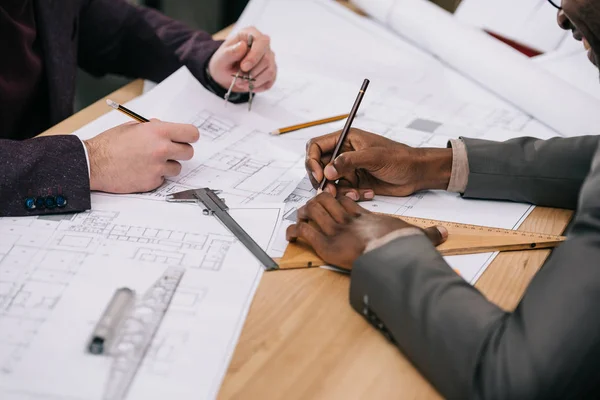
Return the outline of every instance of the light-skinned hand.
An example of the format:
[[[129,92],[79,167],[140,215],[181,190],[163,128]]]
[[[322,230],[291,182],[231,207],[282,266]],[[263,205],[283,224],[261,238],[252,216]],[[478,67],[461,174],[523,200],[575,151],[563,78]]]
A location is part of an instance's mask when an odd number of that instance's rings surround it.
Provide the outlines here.
[[[337,158],[332,161],[331,156],[342,131],[336,132],[313,139],[308,142],[305,164],[312,186],[317,187],[324,176],[329,180],[324,190],[334,195],[345,195],[354,200],[370,200],[375,195],[406,196],[420,190],[433,189],[446,189],[449,183],[452,167],[452,149],[414,148],[376,134],[352,128],[348,135]],[[340,180],[338,185],[333,184],[336,180]]]
[[[371,213],[346,196],[342,196],[337,199],[328,193],[322,193],[309,201],[306,205],[298,210],[297,223],[288,227],[286,234],[287,240],[292,242],[301,239],[310,245],[315,251],[319,257],[329,264],[342,268],[351,269],[355,260],[363,254],[369,242],[382,237],[397,230],[416,227],[400,219],[394,217]],[[423,231],[435,247],[447,239],[448,233],[444,227],[430,227]]]
[[[236,74],[240,68],[246,74],[250,73],[251,77],[255,79],[253,92],[263,92],[271,88],[275,82],[277,75],[277,67],[275,59],[275,55],[270,46],[270,37],[263,34],[254,27],[247,27],[225,41],[215,53],[209,61],[209,71],[213,79],[224,88],[228,88],[233,80],[232,75]],[[238,79],[234,88],[233,92],[249,92],[249,84],[247,80]],[[248,37],[251,33],[253,37],[253,43],[249,52],[247,47]]]
[[[156,120],[146,123],[131,122],[113,128],[104,132],[93,138],[83,141],[87,149],[90,163],[90,190],[114,193],[133,193],[150,191],[161,185],[167,177],[177,176],[181,171],[182,166],[179,161],[190,160],[195,152],[190,144],[199,140],[199,130],[194,125],[163,122]]]

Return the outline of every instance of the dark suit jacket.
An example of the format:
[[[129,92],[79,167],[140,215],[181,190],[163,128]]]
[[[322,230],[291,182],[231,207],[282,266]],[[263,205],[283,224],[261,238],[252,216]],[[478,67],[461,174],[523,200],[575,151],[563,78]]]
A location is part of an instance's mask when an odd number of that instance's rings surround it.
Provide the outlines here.
[[[386,333],[445,397],[452,399],[562,399],[600,398],[600,154],[598,137],[542,140],[528,138],[517,139],[502,143],[477,140],[466,140],[470,171],[465,197],[514,200],[557,207],[578,208],[566,242],[557,248],[531,283],[515,312],[506,312],[486,300],[483,295],[453,272],[424,235],[401,238],[364,255],[355,262],[351,280],[350,300],[353,307],[377,327]]]
[[[134,6],[123,0],[36,0],[35,7],[38,34],[41,39],[48,84],[51,126],[72,115],[77,65],[96,76],[111,73],[160,81],[182,66],[186,65],[204,86],[208,86],[208,78],[205,74],[205,65],[221,43],[213,40],[208,33],[196,31],[153,10]],[[39,138],[19,142],[4,140],[0,131],[0,216],[32,215],[53,212],[75,212],[90,208],[89,180],[83,146],[79,139],[69,135],[47,138]],[[24,204],[30,199],[47,201],[48,207],[28,210]],[[59,194],[67,200],[66,206],[61,208],[51,205]]]

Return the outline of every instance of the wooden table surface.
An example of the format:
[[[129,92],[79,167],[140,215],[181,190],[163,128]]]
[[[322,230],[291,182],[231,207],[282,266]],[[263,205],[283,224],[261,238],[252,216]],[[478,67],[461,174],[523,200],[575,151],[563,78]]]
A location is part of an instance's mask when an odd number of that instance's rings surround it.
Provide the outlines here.
[[[349,276],[322,269],[278,271],[264,273],[239,341],[219,394],[219,399],[382,399],[397,398],[408,399],[439,398],[439,395],[394,346],[389,343],[359,315],[352,310],[348,302]],[[523,252],[502,253],[493,261],[476,285],[490,300],[507,310],[514,309],[528,284],[549,254],[547,249]],[[552,234],[562,234],[571,216],[570,211],[537,207],[523,224],[519,230]],[[69,133],[109,111],[104,98],[47,131],[45,134]],[[144,84],[139,79],[107,96],[116,101],[124,103],[140,95]],[[217,33],[216,38],[223,38],[230,29]]]

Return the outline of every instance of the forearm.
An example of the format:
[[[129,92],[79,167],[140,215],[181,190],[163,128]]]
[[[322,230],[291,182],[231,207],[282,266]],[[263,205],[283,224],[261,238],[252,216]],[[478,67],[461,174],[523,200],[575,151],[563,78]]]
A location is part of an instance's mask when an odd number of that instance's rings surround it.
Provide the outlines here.
[[[597,311],[599,279],[596,264],[600,251],[589,239],[568,241],[556,251],[551,260],[532,282],[518,308],[512,313],[506,313],[486,300],[479,292],[457,276],[432,247],[425,236],[419,235],[400,239],[362,257],[353,266],[350,294],[352,306],[373,324],[383,330],[446,399],[584,398],[594,390],[599,374],[595,365],[600,349],[597,337],[600,327]],[[577,265],[577,278],[573,277],[573,265]]]
[[[600,393],[597,359],[600,355],[600,321],[596,307],[600,300],[600,276],[597,265],[600,251],[600,151],[589,162],[593,168],[581,187],[577,212],[568,240],[559,247],[529,285],[523,298],[514,312],[506,313],[486,300],[480,293],[454,273],[424,235],[402,237],[366,253],[353,265],[350,297],[352,306],[375,325],[383,328],[400,348],[445,397],[460,399],[573,398],[597,398]]]
[[[79,48],[79,63],[85,69],[97,75],[113,73],[135,78],[139,77],[153,80],[159,82],[182,66],[187,66],[206,88],[208,84],[205,69],[209,59],[222,42],[214,41],[209,33],[191,29],[184,24],[169,18],[152,9],[135,6],[121,0],[90,0],[81,12],[81,28]]]
[[[598,143],[598,138],[591,136],[569,138],[555,138],[547,140],[532,138],[521,138],[500,142],[472,139],[464,139],[469,167],[468,180],[463,195],[469,198],[476,198],[506,200],[529,203],[538,205],[573,209],[576,205],[581,186],[590,169],[591,161]]]
[[[0,140],[0,216],[21,216],[68,212],[78,212],[91,208],[88,167],[82,142],[76,136],[62,135],[20,141]]]

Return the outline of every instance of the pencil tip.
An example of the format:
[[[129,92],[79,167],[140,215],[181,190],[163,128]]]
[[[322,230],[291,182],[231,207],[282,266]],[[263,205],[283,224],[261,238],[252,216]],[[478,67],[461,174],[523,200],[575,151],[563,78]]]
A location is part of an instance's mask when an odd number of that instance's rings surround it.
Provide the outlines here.
[[[119,104],[109,99],[106,100],[107,105],[108,105],[113,108],[118,110]]]
[[[278,135],[280,134],[280,130],[275,130],[269,133],[272,135]]]

